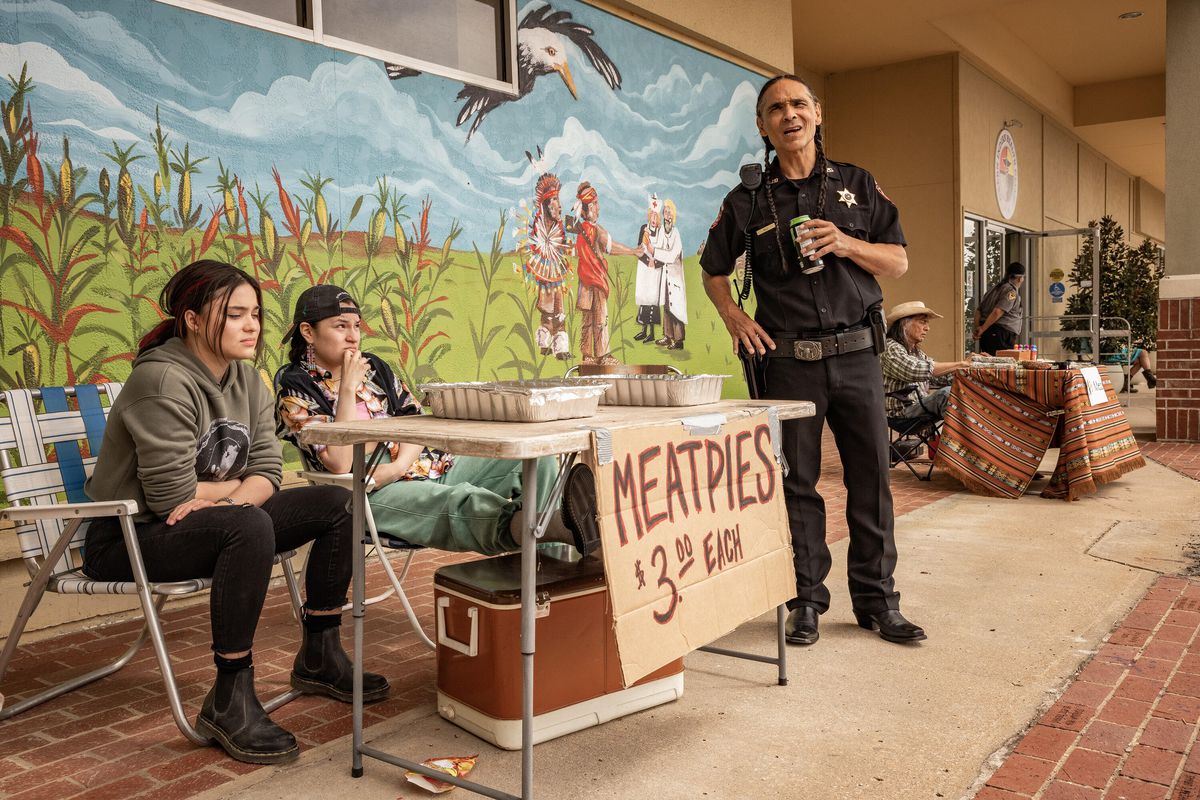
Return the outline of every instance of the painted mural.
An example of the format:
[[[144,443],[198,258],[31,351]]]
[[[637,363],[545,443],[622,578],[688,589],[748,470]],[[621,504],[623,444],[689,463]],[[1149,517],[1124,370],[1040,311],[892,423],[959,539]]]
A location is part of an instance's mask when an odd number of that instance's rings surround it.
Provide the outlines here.
[[[739,374],[723,325],[703,295],[696,252],[740,164],[761,154],[752,118],[757,76],[574,0],[534,0],[519,7],[519,96],[515,98],[145,0],[8,0],[0,3],[0,118],[0,385],[32,386],[125,379],[138,339],[163,316],[157,296],[171,274],[199,256],[224,259],[259,277],[266,291],[264,375],[270,376],[284,359],[278,343],[299,292],[320,281],[343,284],[364,304],[368,348],[393,362],[405,381],[546,377],[579,363],[672,363],[685,371]]]

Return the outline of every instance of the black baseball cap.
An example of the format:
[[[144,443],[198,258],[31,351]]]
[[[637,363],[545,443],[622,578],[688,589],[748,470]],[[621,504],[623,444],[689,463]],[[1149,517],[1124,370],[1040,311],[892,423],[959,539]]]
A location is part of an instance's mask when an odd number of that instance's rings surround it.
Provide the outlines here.
[[[297,300],[292,324],[285,333],[282,342],[286,344],[302,322],[315,323],[321,320],[349,313],[362,316],[355,299],[342,288],[331,284],[322,284],[310,288],[304,291]]]

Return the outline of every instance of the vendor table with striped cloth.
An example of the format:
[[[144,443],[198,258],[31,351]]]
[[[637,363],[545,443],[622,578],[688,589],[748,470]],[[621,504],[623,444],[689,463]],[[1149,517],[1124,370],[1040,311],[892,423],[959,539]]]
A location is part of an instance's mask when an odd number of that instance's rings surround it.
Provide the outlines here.
[[[936,459],[936,465],[962,482],[974,493],[1015,499],[1025,492],[1059,428],[1060,453],[1057,465],[1042,497],[1074,499],[1097,491],[1097,487],[1146,464],[1109,381],[1104,379],[1107,400],[1091,406],[1082,373],[1076,369],[1040,369],[989,367],[956,371]]]

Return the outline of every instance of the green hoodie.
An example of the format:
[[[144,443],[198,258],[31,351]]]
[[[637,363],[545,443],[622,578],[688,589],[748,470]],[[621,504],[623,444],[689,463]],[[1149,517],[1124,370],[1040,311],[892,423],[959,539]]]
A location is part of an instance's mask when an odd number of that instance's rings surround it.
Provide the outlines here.
[[[273,396],[253,365],[235,360],[221,381],[216,381],[206,366],[177,337],[138,356],[131,374],[111,408],[99,458],[84,491],[95,501],[135,499],[140,509],[134,520],[142,523],[165,519],[176,506],[195,497],[197,481],[218,481],[260,475],[278,487],[281,480],[281,447],[275,436]]]

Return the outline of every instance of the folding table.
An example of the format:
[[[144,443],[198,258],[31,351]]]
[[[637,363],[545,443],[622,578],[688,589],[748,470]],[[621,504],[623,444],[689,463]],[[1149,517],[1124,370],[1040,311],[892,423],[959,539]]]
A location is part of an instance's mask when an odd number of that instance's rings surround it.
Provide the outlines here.
[[[815,412],[812,402],[776,400],[730,400],[702,406],[684,407],[602,407],[593,417],[538,423],[516,423],[442,419],[424,415],[311,425],[298,434],[304,443],[353,447],[353,479],[352,506],[354,530],[363,531],[367,476],[383,452],[377,445],[368,460],[366,445],[388,441],[417,443],[451,453],[523,461],[521,624],[521,647],[523,667],[523,701],[521,793],[520,797],[471,781],[457,778],[362,744],[362,663],[365,584],[365,551],[357,547],[353,575],[354,679],[352,776],[361,777],[363,755],[464,787],[472,792],[500,800],[531,800],[533,796],[532,742],[535,596],[537,543],[559,502],[569,469],[579,453],[593,448],[592,430],[679,424],[688,419],[717,414],[729,421],[766,411],[772,419],[784,420],[812,416]],[[540,517],[537,513],[536,459],[546,456],[563,456],[559,474]],[[784,606],[777,608],[778,654],[775,658],[717,648],[701,648],[711,652],[778,665],[780,684],[786,684],[785,646],[783,640]]]

